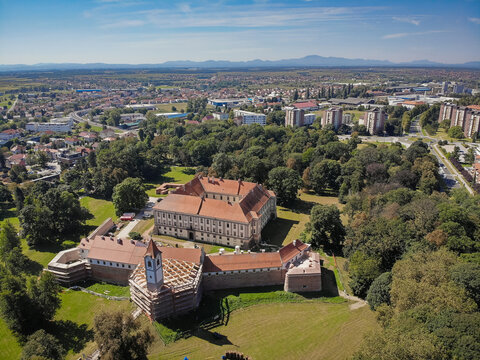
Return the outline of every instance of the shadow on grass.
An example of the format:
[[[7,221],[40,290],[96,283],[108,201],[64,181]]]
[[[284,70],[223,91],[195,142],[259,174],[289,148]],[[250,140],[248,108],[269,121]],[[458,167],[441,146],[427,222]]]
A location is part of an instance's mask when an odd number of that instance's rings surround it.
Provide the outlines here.
[[[79,352],[85,347],[86,343],[94,339],[94,331],[88,328],[87,324],[77,324],[69,320],[58,320],[50,324],[50,332],[56,336],[62,345],[67,351],[71,350],[75,353]]]
[[[339,293],[338,288],[336,282],[335,274],[332,270],[322,267],[322,289],[323,289],[322,293],[324,293],[326,297],[332,297],[339,296]]]
[[[296,220],[292,220],[281,218],[276,218],[275,220],[271,220],[264,228],[262,231],[262,240],[269,244],[276,245],[280,247],[287,236],[292,226],[300,222]]]
[[[209,342],[218,346],[229,345],[234,345],[228,338],[227,336],[201,328],[200,328],[194,332],[194,336],[195,336],[201,339]]]
[[[13,218],[17,216],[16,209],[14,208],[5,208],[4,206],[0,205],[0,221],[1,223],[4,219]]]

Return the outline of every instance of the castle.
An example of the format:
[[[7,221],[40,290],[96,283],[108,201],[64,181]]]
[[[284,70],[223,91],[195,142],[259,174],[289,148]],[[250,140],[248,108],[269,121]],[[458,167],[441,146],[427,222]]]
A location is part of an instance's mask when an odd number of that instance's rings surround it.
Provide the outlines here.
[[[243,252],[238,245],[233,253],[225,253],[222,248],[219,253],[206,255],[202,248],[182,248],[159,246],[152,240],[147,243],[140,241],[121,239],[101,234],[111,224],[107,221],[89,237],[82,240],[78,247],[62,251],[48,264],[47,271],[52,272],[60,283],[67,286],[82,280],[90,279],[130,286],[131,300],[151,319],[162,319],[188,312],[199,306],[203,291],[236,288],[262,286],[283,286],[285,291],[300,292],[318,291],[322,289],[320,260],[318,253],[311,251],[310,245],[297,240],[283,247],[278,252]]]
[[[246,250],[261,241],[261,232],[270,219],[276,218],[276,195],[259,184],[237,180],[229,180],[221,178],[205,177],[200,175],[184,185],[179,186],[165,198],[154,206],[154,215],[155,219],[154,234],[167,235],[190,240],[235,247],[236,245]]]

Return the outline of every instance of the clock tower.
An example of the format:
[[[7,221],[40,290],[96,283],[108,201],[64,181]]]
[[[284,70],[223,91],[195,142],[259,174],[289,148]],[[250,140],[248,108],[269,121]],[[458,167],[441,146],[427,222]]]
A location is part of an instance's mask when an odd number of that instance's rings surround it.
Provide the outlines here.
[[[150,240],[146,252],[144,256],[144,264],[146,273],[147,287],[151,290],[160,289],[164,282],[163,274],[162,253],[158,248],[153,240]]]

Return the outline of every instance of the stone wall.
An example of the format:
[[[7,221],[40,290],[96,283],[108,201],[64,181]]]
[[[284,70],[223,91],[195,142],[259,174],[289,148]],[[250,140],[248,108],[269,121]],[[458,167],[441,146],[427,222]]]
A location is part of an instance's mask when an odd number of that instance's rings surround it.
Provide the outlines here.
[[[284,290],[288,292],[301,292],[322,291],[322,286],[321,273],[301,274],[287,274],[285,280]]]
[[[216,275],[212,273],[212,275],[207,275],[210,273],[204,273],[203,278],[203,288],[206,290],[214,290],[232,288],[239,288],[259,286],[263,286],[284,285],[284,271],[280,270],[272,270],[268,271],[265,269],[260,269],[265,271],[260,271],[257,268],[255,272],[236,272]]]
[[[132,270],[130,269],[117,268],[92,264],[91,265],[91,276],[94,280],[98,281],[102,281],[119,284],[120,285],[128,285],[128,280]]]

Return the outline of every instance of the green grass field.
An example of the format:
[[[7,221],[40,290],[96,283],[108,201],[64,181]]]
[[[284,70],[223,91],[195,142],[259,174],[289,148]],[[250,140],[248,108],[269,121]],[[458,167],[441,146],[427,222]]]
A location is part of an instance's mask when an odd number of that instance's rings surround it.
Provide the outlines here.
[[[181,112],[182,110],[186,113],[187,103],[173,103],[171,104],[161,104],[157,105],[157,109],[162,113],[177,112]],[[176,108],[176,110],[172,110],[172,106]]]
[[[153,360],[168,359],[182,359],[187,356],[191,359],[218,359],[228,350],[238,350],[250,356],[254,359],[345,359],[351,356],[361,343],[364,334],[376,327],[375,316],[366,306],[353,311],[349,310],[347,303],[335,304],[313,301],[300,303],[271,303],[253,306],[233,312],[230,316],[228,324],[208,330],[198,330],[191,338],[183,339],[165,346],[158,339],[150,351],[149,358]],[[212,332],[217,332],[224,336],[219,340],[213,337]]]
[[[141,234],[141,235],[146,231],[150,229],[154,224],[154,218],[150,218],[152,219],[144,220],[140,220],[135,226],[132,231],[133,232],[137,232]]]
[[[15,207],[6,209],[7,208],[0,207],[0,225],[1,225],[3,221],[7,220],[18,229],[20,228],[19,225],[19,220],[16,214],[16,209]]]
[[[166,182],[179,183],[183,184],[193,179],[194,175],[188,174],[183,171],[191,169],[191,168],[179,166],[171,166],[168,172],[163,174],[155,181],[144,183],[145,187],[146,187],[148,196],[159,197],[159,195],[156,195],[155,190],[157,187]]]
[[[73,291],[69,290],[61,293],[62,304],[54,319],[58,321],[64,326],[59,326],[59,330],[65,327],[67,331],[63,334],[59,333],[55,334],[69,351],[66,360],[78,359],[82,353],[90,354],[96,347],[93,341],[93,336],[92,327],[94,318],[97,313],[106,310],[115,310],[119,309],[130,312],[133,308],[129,301],[113,301],[79,291]]]
[[[5,360],[16,360],[20,358],[21,348],[16,338],[7,326],[4,320],[0,317],[0,359]]]
[[[130,290],[129,286],[121,286],[112,284],[102,283],[93,283],[93,284],[85,288],[87,289],[95,292],[101,294],[109,295],[110,296],[129,297],[130,295]]]
[[[317,204],[322,204],[329,205],[333,204],[337,206],[341,209],[343,206],[338,202],[338,198],[333,196],[320,196],[302,192],[299,197],[292,206],[288,208],[277,206],[277,219],[268,223],[262,232],[262,239],[268,243],[280,246],[285,245],[300,237],[300,235],[304,229],[306,224],[309,220],[310,211],[313,206]]]
[[[113,202],[105,200],[86,196],[80,199],[81,205],[87,208],[94,216],[94,218],[86,222],[87,225],[96,226],[94,227],[101,225],[107,218],[111,217],[115,221],[117,218],[114,207]]]

